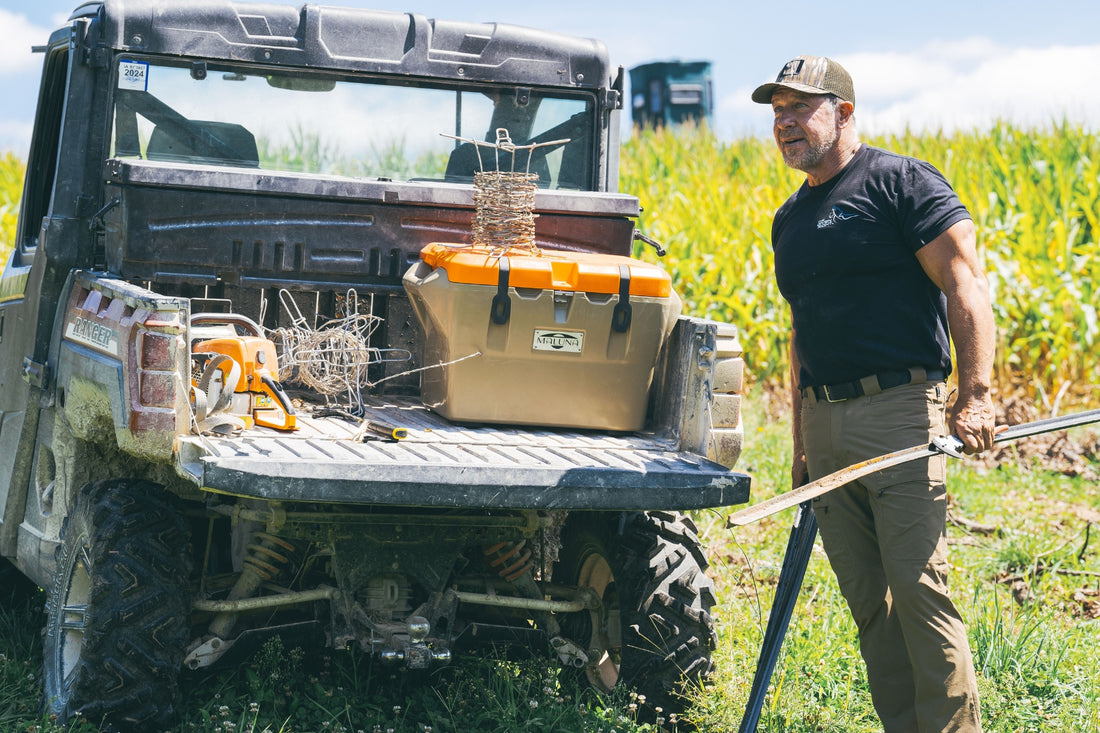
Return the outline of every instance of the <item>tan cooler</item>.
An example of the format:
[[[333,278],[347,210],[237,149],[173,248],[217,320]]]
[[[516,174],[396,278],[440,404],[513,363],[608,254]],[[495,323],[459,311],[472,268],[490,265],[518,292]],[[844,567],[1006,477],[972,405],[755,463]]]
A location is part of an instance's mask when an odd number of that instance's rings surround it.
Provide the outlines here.
[[[544,250],[536,254],[525,250],[510,250],[500,257],[486,246],[436,244],[423,248],[420,261],[404,275],[404,285],[425,334],[423,364],[426,368],[421,375],[421,397],[427,406],[450,420],[634,431],[644,426],[648,392],[658,354],[682,307],[667,273],[655,265],[625,257]]]

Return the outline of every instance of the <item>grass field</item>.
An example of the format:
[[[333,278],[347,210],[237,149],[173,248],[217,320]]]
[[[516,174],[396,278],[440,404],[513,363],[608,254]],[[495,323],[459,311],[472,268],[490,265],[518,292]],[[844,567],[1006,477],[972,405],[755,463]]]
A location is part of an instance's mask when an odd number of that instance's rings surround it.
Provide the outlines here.
[[[997,468],[953,462],[950,479],[952,501],[951,586],[968,626],[979,672],[985,728],[992,733],[1087,733],[1100,727],[1100,537],[1100,459],[1097,436],[1074,435],[1089,454],[1074,477],[1036,467],[1039,457],[1058,445],[1033,444],[1030,454],[1007,454]],[[464,659],[440,671],[423,675],[394,673],[359,655],[301,648],[291,640],[270,643],[235,668],[184,675],[184,716],[176,731],[274,733],[475,731],[636,732],[654,728],[637,722],[627,691],[608,699],[594,694],[547,660]],[[814,553],[758,730],[779,733],[879,731],[871,706],[853,625],[819,546]],[[719,631],[716,673],[707,688],[698,692],[692,716],[702,731],[736,731],[742,713],[793,514],[792,509],[734,533],[724,528],[724,512],[701,512],[695,516],[705,538],[718,597],[715,613]],[[43,594],[25,591],[0,600],[0,731],[59,730],[37,713]],[[789,419],[768,412],[765,396],[755,392],[746,409],[747,448],[740,467],[754,475],[754,501],[783,490],[788,477]],[[666,718],[669,730],[689,729]],[[11,583],[0,585],[2,595],[14,593]],[[60,730],[94,730],[91,726],[74,725]]]
[[[980,677],[987,731],[1100,732],[1100,536],[1097,439],[1041,443],[1005,454],[997,465],[952,465],[952,587],[969,629]],[[954,184],[978,223],[981,252],[993,287],[1000,345],[996,376],[999,402],[1017,418],[1100,404],[1100,326],[1097,315],[1100,256],[1100,137],[1069,126],[1033,132],[1002,125],[987,133],[872,140],[873,144],[919,155],[935,163]],[[703,130],[649,134],[630,140],[623,154],[622,189],[639,195],[645,208],[640,227],[671,248],[664,264],[673,273],[688,311],[739,325],[754,388],[746,409],[746,448],[739,469],[753,474],[755,502],[783,490],[788,485],[789,418],[771,392],[785,379],[788,315],[772,281],[769,238],[772,212],[798,184],[798,176],[783,168],[769,140],[719,141]],[[417,731],[641,731],[628,693],[597,697],[545,660],[469,659],[430,675],[392,674],[358,655],[303,649],[288,640],[269,644],[237,668],[185,676],[185,707],[179,731]],[[852,624],[820,549],[811,562],[760,729],[775,732],[877,731]],[[698,513],[718,592],[719,644],[716,675],[698,695],[692,717],[704,731],[737,729],[788,534],[790,511],[736,532],[727,531],[722,512]],[[0,731],[57,730],[37,712],[43,594],[6,580],[0,583]],[[0,157],[0,251],[11,245],[22,162],[10,155]]]

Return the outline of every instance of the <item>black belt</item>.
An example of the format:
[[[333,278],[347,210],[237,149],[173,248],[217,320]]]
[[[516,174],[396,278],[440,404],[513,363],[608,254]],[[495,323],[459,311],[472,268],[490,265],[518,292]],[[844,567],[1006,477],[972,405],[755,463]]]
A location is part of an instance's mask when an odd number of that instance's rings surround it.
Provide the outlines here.
[[[947,374],[943,369],[928,370],[915,368],[913,369],[881,372],[856,381],[829,385],[816,385],[802,389],[803,397],[807,398],[812,394],[816,399],[831,402],[838,402],[866,395],[874,395],[888,389],[908,384],[915,384],[946,379]]]

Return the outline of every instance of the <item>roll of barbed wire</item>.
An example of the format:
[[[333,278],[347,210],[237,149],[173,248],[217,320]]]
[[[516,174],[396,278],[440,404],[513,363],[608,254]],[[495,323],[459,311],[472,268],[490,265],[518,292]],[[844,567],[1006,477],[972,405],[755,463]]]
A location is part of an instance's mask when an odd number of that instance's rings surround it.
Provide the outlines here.
[[[499,171],[481,171],[474,174],[474,197],[475,213],[472,227],[474,243],[495,248],[519,248],[535,249],[535,215],[534,210],[538,175],[525,172]]]
[[[367,384],[368,369],[372,361],[372,354],[367,341],[362,335],[367,318],[361,316],[363,323],[345,323],[319,329],[310,334],[299,347],[296,354],[299,367],[298,381],[321,395],[334,396],[344,393],[350,396],[356,395],[359,389]]]

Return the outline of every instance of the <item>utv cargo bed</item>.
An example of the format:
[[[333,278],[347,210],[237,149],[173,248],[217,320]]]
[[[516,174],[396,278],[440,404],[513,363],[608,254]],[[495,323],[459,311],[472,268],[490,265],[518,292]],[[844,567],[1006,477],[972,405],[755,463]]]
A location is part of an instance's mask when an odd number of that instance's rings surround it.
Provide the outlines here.
[[[363,437],[364,431],[353,422],[339,418],[299,416],[299,429],[291,433],[256,427],[232,438],[190,435],[180,438],[181,469],[205,490],[218,493],[269,500],[433,507],[482,507],[490,509],[555,509],[640,510],[657,506],[681,510],[733,505],[747,501],[751,479],[692,453],[677,452],[673,441],[652,434],[496,427],[469,427],[450,423],[413,399],[389,398],[368,403],[369,419],[408,430],[408,437],[397,442]]]

